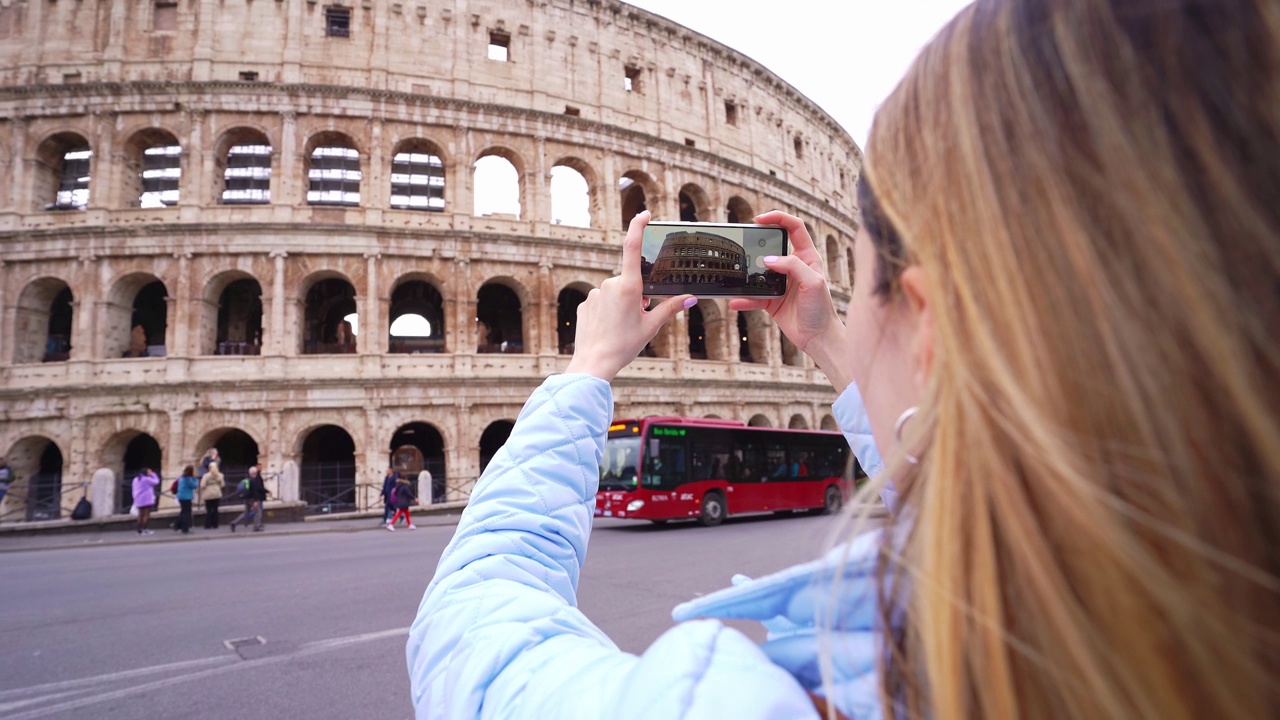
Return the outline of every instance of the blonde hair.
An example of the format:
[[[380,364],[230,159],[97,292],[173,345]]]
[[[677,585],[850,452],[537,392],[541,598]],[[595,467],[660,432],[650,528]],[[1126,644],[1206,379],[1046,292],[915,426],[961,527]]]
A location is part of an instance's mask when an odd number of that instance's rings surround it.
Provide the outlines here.
[[[223,477],[222,473],[221,473],[217,462],[211,462],[208,467],[207,475],[211,476],[214,480],[221,481]]]
[[[866,175],[884,218],[902,238],[901,261],[920,268],[929,283],[937,343],[928,388],[903,442],[920,464],[891,459],[887,475],[901,479],[903,528],[884,547],[881,586],[885,639],[881,698],[891,716],[951,718],[1259,718],[1280,716],[1280,192],[1280,9],[1271,1],[980,0],[960,13],[925,50],[878,114],[868,144]]]

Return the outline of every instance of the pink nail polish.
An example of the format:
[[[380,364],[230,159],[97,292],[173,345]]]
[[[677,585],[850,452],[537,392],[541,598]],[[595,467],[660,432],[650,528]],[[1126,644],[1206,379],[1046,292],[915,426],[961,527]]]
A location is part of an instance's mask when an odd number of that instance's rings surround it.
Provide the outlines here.
[[[685,300],[683,304],[684,309],[688,309],[692,307],[698,303],[698,298],[692,297]]]
[[[773,255],[768,255],[763,258],[763,261],[768,264],[776,263],[779,259],[779,256]]]

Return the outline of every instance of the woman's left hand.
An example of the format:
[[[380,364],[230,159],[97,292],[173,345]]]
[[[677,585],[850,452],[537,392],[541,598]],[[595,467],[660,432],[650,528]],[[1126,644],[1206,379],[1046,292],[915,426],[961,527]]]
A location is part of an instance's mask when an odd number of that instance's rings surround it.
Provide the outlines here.
[[[643,230],[651,215],[646,210],[631,221],[623,246],[621,275],[605,280],[599,288],[591,290],[586,300],[578,306],[575,333],[575,352],[565,372],[590,374],[609,382],[643,350],[665,323],[681,311],[693,306],[697,301],[693,295],[683,295],[670,298],[648,311],[641,276],[641,246]]]

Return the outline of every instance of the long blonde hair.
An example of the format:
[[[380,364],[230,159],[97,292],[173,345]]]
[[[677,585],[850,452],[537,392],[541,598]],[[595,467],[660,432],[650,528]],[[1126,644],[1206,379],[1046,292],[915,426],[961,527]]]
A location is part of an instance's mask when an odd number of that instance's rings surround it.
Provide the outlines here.
[[[891,462],[888,474],[904,481],[901,539],[885,545],[881,582],[885,633],[882,698],[892,716],[948,718],[1259,718],[1280,716],[1280,110],[1280,5],[1269,0],[977,0],[939,33],[880,111],[870,135],[865,173],[884,219],[902,240],[896,261],[920,267],[930,284],[937,344],[928,389],[903,441],[920,463]]]

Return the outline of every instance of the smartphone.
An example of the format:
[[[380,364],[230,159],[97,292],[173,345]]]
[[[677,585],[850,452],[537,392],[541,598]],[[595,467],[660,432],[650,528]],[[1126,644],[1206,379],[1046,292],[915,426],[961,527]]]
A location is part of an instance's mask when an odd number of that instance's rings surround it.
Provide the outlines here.
[[[651,222],[643,229],[641,271],[645,296],[674,296],[688,293],[703,297],[776,297],[786,293],[786,276],[766,268],[762,259],[768,255],[781,256],[790,252],[787,230],[779,226],[676,222]]]

